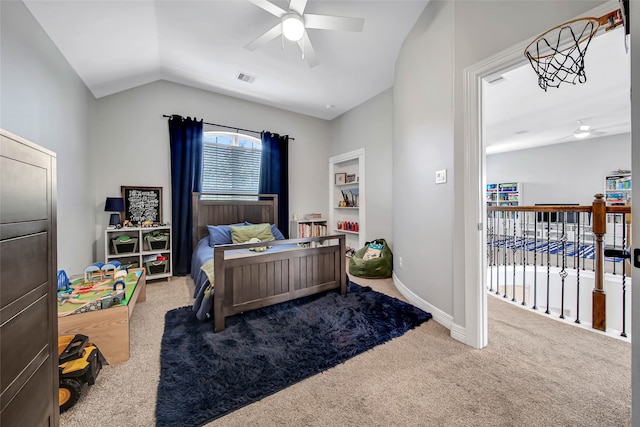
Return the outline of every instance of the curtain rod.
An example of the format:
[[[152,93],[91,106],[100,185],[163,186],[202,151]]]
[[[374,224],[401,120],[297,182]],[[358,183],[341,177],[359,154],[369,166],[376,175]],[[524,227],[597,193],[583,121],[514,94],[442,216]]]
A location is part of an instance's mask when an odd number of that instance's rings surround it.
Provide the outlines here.
[[[230,126],[206,122],[203,121],[204,124],[219,127],[220,127],[237,130],[235,131],[237,132],[241,131],[259,134],[263,132],[246,129]],[[162,117],[169,118],[174,117],[171,115],[162,115],[164,116]],[[294,140],[296,139],[292,137],[288,137],[289,140]]]

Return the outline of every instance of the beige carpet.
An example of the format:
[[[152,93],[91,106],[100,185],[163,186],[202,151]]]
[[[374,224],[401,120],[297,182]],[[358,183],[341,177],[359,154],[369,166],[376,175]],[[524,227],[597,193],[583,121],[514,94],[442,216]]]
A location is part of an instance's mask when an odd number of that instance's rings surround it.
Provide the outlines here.
[[[402,336],[329,370],[208,424],[207,426],[571,426],[630,426],[630,344],[537,315],[495,298],[489,298],[489,346],[482,350],[472,349],[450,338],[448,330],[432,320]],[[175,277],[171,282],[155,282],[148,285],[147,302],[137,305],[131,320],[132,333],[131,358],[125,364],[104,367],[95,385],[86,389],[77,405],[60,417],[63,427],[97,425],[128,426],[153,426],[159,367],[159,352],[165,311],[191,303],[191,280]],[[367,280],[355,278],[356,283],[372,285],[376,290],[399,297],[391,280]]]

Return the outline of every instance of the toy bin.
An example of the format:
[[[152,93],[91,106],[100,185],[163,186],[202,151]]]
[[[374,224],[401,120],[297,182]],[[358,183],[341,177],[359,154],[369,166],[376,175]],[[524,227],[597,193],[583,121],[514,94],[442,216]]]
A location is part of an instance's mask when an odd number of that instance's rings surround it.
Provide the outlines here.
[[[167,272],[168,268],[168,260],[166,259],[161,261],[149,261],[145,263],[147,275],[152,275],[163,274]]]
[[[115,254],[121,254],[132,253],[137,252],[138,238],[126,235],[122,235],[112,240],[113,245]]]
[[[128,257],[118,257],[118,261],[120,262],[120,269],[124,269],[125,267],[128,271],[129,270],[133,268],[139,268],[140,266],[140,261],[139,256],[130,256]],[[114,261],[109,261],[112,262]]]
[[[156,250],[167,250],[169,245],[169,236],[166,234],[160,234],[154,235],[151,233],[146,233],[144,238],[148,246],[149,250],[153,251]]]

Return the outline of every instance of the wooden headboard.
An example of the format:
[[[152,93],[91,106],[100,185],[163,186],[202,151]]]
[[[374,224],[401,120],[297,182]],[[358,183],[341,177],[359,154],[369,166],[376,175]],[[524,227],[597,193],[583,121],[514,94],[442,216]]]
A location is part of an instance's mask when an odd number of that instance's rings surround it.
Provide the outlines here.
[[[278,196],[274,194],[242,195],[238,194],[211,194],[195,192],[192,197],[193,209],[192,215],[193,221],[193,247],[202,238],[208,235],[207,225],[223,225],[240,223],[246,221],[253,223],[271,223],[278,226]]]

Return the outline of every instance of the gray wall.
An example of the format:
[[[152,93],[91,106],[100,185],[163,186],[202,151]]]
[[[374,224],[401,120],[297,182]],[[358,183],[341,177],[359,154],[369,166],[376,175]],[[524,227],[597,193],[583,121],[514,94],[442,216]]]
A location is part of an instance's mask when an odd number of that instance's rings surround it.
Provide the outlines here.
[[[603,1],[560,1],[548,2],[530,1],[430,1],[406,40],[397,61],[394,84],[393,159],[393,209],[394,269],[397,279],[419,297],[451,317],[453,326],[466,327],[463,258],[465,245],[464,224],[464,175],[465,167],[463,83],[462,78],[464,69],[596,6]],[[447,169],[449,182],[441,185],[435,185],[434,175],[437,169]],[[399,257],[404,257],[404,268],[399,268]]]
[[[454,195],[453,179],[454,175],[453,128],[453,52],[454,2],[429,2],[405,42],[397,62],[394,86],[393,198],[394,271],[398,279],[420,298],[442,311],[452,315],[452,294]],[[435,185],[435,170],[448,169],[448,183]],[[403,267],[399,267],[399,260],[402,256]]]
[[[61,267],[75,272],[103,255],[103,231],[109,217],[103,210],[105,197],[119,194],[121,185],[145,185],[165,187],[164,218],[170,218],[168,121],[161,114],[179,114],[250,129],[266,130],[293,135],[290,167],[291,213],[328,212],[328,157],[364,146],[367,150],[367,238],[384,237],[393,242],[396,277],[415,294],[452,318],[453,324],[464,326],[465,295],[462,268],[458,268],[465,244],[464,228],[463,175],[465,168],[463,128],[462,71],[469,66],[595,6],[603,1],[570,1],[546,2],[543,8],[538,1],[430,1],[405,42],[397,61],[393,91],[386,91],[334,121],[328,122],[167,82],[157,82],[95,101],[21,2],[1,2],[2,22],[2,127],[58,152],[59,259]],[[448,183],[435,185],[435,170],[448,170]],[[398,257],[404,257],[403,268],[399,268]]]
[[[69,274],[83,271],[85,267],[94,261],[93,244],[93,213],[95,208],[92,166],[102,161],[91,156],[89,141],[91,112],[96,101],[21,1],[1,1],[0,9],[0,127],[57,153],[57,202],[58,268],[66,270]]]
[[[96,157],[111,160],[94,165],[92,169],[96,183],[94,204],[104,206],[105,197],[120,195],[120,185],[135,186],[163,186],[163,220],[171,222],[170,146],[167,119],[161,116],[175,114],[200,118],[207,122],[260,131],[267,130],[281,134],[288,134],[296,139],[289,144],[290,204],[290,214],[316,212],[328,214],[327,176],[331,134],[330,122],[222,95],[212,93],[165,81],[160,81],[101,98],[97,102],[94,124],[92,128],[92,143]],[[108,214],[97,208],[95,212],[95,239],[97,243],[98,260],[104,256],[104,229],[108,223]],[[228,130],[206,126],[204,130]],[[284,230],[289,225],[281,225]]]
[[[582,205],[591,205],[595,194],[604,192],[604,178],[614,170],[623,169],[631,170],[631,134],[604,137],[509,152],[486,155],[486,183],[518,181],[523,184],[521,203],[525,205],[532,205],[538,203],[578,203]]]
[[[334,156],[361,148],[365,148],[365,170],[366,194],[365,198],[366,226],[364,240],[368,241],[379,238],[384,238],[393,251],[393,237],[391,223],[393,206],[391,202],[392,198],[392,181],[391,177],[392,161],[392,122],[393,94],[392,90],[388,89],[357,107],[335,119],[331,122],[333,135],[330,155]]]

